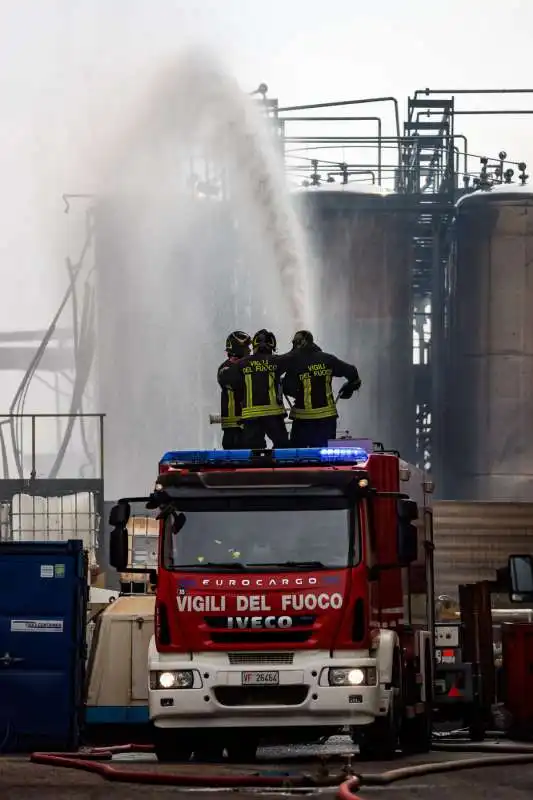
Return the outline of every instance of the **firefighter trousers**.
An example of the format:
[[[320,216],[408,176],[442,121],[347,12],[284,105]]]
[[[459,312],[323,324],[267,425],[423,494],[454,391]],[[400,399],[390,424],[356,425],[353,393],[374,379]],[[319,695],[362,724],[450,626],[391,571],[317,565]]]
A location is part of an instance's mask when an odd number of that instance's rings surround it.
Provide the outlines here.
[[[265,437],[271,440],[273,448],[284,448],[288,447],[289,439],[284,420],[283,415],[273,415],[243,420],[243,429],[242,448],[261,449],[267,448]]]
[[[314,420],[293,420],[291,429],[290,444],[294,447],[327,447],[328,441],[336,438],[337,421],[337,417],[327,417],[329,418]]]
[[[237,449],[243,449],[242,439],[243,431],[241,427],[232,427],[223,429],[222,438],[222,448],[226,450]]]

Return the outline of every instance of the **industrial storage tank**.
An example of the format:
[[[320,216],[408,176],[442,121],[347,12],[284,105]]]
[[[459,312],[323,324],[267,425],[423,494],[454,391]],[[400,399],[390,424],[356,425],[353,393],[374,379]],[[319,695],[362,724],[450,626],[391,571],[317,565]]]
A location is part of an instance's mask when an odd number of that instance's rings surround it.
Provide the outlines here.
[[[463,196],[457,204],[454,245],[451,263],[446,329],[445,393],[443,399],[445,442],[441,460],[444,468],[443,498],[460,500],[527,501],[533,497],[533,193],[528,186],[503,184]]]
[[[362,389],[351,401],[339,401],[339,430],[348,429],[354,435],[382,442],[385,447],[399,450],[406,460],[413,461],[415,448],[415,413],[412,357],[413,347],[411,290],[412,230],[408,213],[394,210],[395,196],[369,184],[326,184],[299,189],[297,197],[314,254],[314,288],[317,338],[320,346],[358,367],[363,383]]]

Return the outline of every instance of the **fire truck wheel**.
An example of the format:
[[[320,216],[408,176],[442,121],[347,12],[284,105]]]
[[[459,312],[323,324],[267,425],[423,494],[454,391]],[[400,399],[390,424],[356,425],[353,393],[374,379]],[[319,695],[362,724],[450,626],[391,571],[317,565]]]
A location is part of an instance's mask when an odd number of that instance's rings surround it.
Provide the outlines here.
[[[223,748],[222,744],[215,741],[205,742],[195,748],[194,754],[197,761],[212,762],[218,762],[222,760],[223,756]]]
[[[432,719],[433,697],[431,650],[429,644],[426,647],[424,661],[424,671],[426,690],[426,701],[424,704],[424,711],[410,719],[404,719],[400,735],[400,742],[403,753],[426,753],[430,751],[432,742]],[[417,691],[417,686],[413,687]]]
[[[182,734],[178,731],[158,728],[154,728],[154,748],[158,761],[168,763],[189,761],[192,755],[192,747],[187,742],[187,738],[186,734]]]
[[[235,740],[226,743],[226,748],[227,758],[230,763],[239,764],[253,763],[255,760],[258,746],[258,742],[253,737],[245,740]]]
[[[432,720],[430,707],[426,706],[426,710],[422,713],[416,715],[413,719],[404,720],[400,740],[402,752],[405,754],[413,754],[426,753],[430,751],[432,742]]]
[[[359,748],[359,754],[362,760],[369,761],[377,760],[382,761],[390,760],[394,758],[399,747],[399,735],[400,721],[399,716],[391,706],[386,716],[376,719],[374,723],[357,732],[356,737],[352,737]]]
[[[394,692],[386,716],[376,718],[372,724],[358,728],[352,728],[352,740],[358,745],[360,757],[364,760],[389,760],[395,757],[400,745],[400,732],[404,706],[402,692],[403,683],[400,652],[396,650],[394,659],[392,685]]]

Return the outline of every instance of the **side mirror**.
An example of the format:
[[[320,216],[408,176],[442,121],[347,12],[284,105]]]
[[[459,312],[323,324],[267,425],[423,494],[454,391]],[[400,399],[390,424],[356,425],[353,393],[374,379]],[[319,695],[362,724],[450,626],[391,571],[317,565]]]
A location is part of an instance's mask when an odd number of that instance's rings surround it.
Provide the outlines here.
[[[511,602],[526,602],[533,601],[533,557],[530,555],[513,555],[509,557],[508,563],[510,582],[510,598]]]
[[[407,498],[399,499],[397,506],[399,519],[403,522],[410,523],[418,519],[419,514],[417,501]]]
[[[397,544],[398,560],[400,564],[406,566],[416,561],[418,557],[418,532],[416,527],[411,523],[418,518],[418,504],[413,499],[403,498],[398,501],[397,508],[398,519],[397,538]]]
[[[121,503],[119,502],[111,508],[109,516],[109,524],[114,527],[126,527],[129,520],[131,511],[130,503]]]
[[[416,561],[418,557],[418,532],[416,527],[410,523],[399,519],[398,526],[397,547],[399,563],[403,566],[409,565]]]
[[[128,529],[124,526],[113,528],[110,535],[110,558],[109,556],[110,565],[115,568],[118,572],[126,572],[128,565]]]

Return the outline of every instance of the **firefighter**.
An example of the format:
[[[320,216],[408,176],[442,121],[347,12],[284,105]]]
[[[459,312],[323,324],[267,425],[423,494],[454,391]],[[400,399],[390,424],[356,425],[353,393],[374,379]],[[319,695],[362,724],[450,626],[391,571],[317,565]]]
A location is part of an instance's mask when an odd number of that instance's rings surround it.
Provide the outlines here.
[[[217,379],[221,389],[221,405],[222,445],[223,449],[240,449],[242,445],[241,397],[234,389],[224,383],[223,377],[224,371],[227,367],[250,353],[251,337],[243,331],[234,331],[226,338],[226,348],[227,360],[218,368]]]
[[[303,330],[295,333],[292,341],[293,349],[282,358],[284,376],[282,383],[283,393],[290,398],[294,398],[290,413],[292,421],[291,444],[296,447],[318,447],[327,446],[329,440],[335,439],[338,414],[332,386],[333,377],[343,377],[347,381],[341,388],[338,396],[342,399],[348,399],[362,386],[356,367],[342,361],[333,355],[322,351],[315,343],[311,332]]]
[[[262,329],[255,334],[252,341],[253,353],[223,369],[222,378],[242,399],[242,421],[243,429],[242,444],[243,448],[261,449],[266,447],[265,435],[271,440],[273,447],[282,448],[288,446],[288,436],[284,421],[285,413],[282,398],[280,379],[280,357],[275,355],[276,345],[276,338],[272,332]]]

